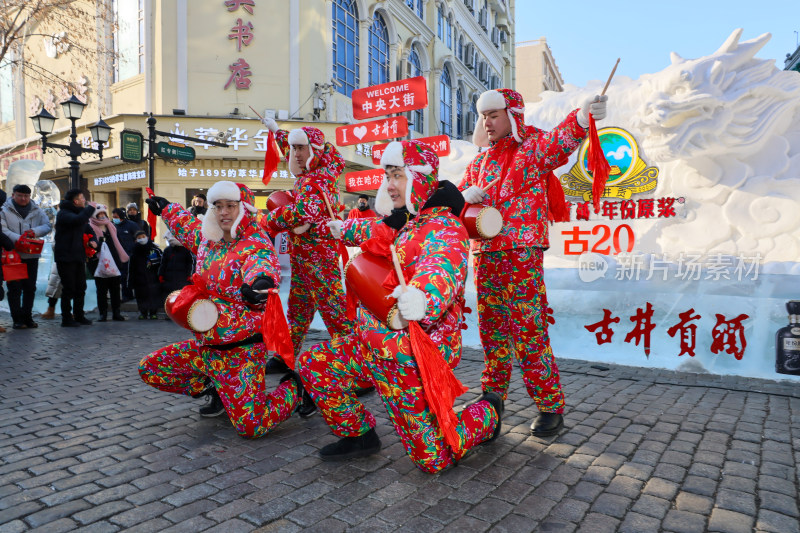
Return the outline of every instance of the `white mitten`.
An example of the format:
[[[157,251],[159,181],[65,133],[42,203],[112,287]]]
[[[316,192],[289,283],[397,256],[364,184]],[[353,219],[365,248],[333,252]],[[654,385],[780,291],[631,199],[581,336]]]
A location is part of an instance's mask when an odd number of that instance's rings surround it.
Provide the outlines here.
[[[603,119],[607,116],[607,105],[608,95],[596,95],[585,100],[576,118],[578,123],[582,128],[587,129],[589,128],[589,113],[593,116],[596,122]]]
[[[279,129],[277,124],[275,120],[269,117],[262,118],[262,122],[267,129],[273,133],[274,133]]]
[[[327,226],[335,239],[340,239],[342,234],[342,230],[344,222],[340,220],[336,219],[337,220],[332,220],[326,223]]]
[[[306,223],[306,224],[292,228],[292,232],[297,235],[300,235],[306,232],[310,228],[310,224]]]
[[[407,286],[406,291],[402,293],[402,286],[397,286],[392,294],[397,300],[397,306],[400,313],[403,318],[409,321],[416,321],[421,320],[425,317],[427,309],[427,299],[425,293],[416,287],[411,286]]]
[[[465,202],[471,204],[478,204],[482,202],[486,196],[485,191],[480,187],[474,185],[471,186],[462,193],[464,198]]]

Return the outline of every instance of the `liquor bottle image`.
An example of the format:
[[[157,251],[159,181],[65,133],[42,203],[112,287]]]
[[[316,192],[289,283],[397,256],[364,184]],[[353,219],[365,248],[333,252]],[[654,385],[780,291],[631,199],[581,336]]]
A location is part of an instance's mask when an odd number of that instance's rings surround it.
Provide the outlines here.
[[[776,372],[784,374],[800,375],[800,300],[794,300],[786,302],[786,307],[789,314],[789,325],[778,330],[776,334]]]

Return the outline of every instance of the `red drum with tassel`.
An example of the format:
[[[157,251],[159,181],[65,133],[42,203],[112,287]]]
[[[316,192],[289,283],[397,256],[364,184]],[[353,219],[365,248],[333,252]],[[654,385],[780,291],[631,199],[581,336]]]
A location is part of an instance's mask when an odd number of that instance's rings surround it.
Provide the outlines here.
[[[503,220],[501,212],[493,207],[480,204],[467,204],[461,214],[461,219],[468,232],[469,239],[490,239],[499,234],[503,226]]]
[[[187,297],[187,293],[182,295],[183,290],[178,290],[170,293],[167,297],[165,303],[165,310],[167,315],[176,323],[185,328],[195,332],[202,333],[211,330],[216,324],[220,314],[215,303],[211,299]],[[186,287],[194,287],[190,285]]]
[[[267,199],[266,205],[269,212],[277,208],[294,204],[294,199],[292,194],[288,191],[284,191],[276,191],[270,194]]]
[[[381,285],[392,270],[392,264],[384,258],[368,253],[359,252],[348,261],[345,270],[345,274],[348,290],[353,290],[360,301],[368,310],[391,329],[398,330],[408,327],[408,322],[400,316],[396,303],[396,299],[391,296],[391,291]]]

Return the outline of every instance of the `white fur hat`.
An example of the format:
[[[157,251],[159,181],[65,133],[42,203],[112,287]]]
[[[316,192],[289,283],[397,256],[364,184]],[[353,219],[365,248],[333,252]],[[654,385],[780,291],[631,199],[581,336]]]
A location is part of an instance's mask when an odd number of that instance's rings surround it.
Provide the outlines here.
[[[522,143],[522,133],[519,129],[524,128],[524,101],[522,97],[518,92],[508,89],[488,90],[481,94],[476,104],[476,109],[478,113],[478,117],[473,136],[473,143],[480,147],[489,147],[489,140],[484,125],[484,120],[483,113],[495,110],[506,109],[511,126],[511,132],[514,138],[518,142]]]
[[[305,170],[311,170],[311,165],[316,154],[321,152],[324,147],[324,136],[322,140],[318,139],[323,133],[315,128],[304,127],[302,128],[294,129],[290,131],[287,139],[290,146],[289,167],[293,175],[298,176]],[[305,169],[299,168],[295,159],[293,146],[297,145],[309,145],[309,156],[305,164]],[[312,141],[309,137],[309,133],[318,138]]]
[[[220,200],[227,200],[240,202],[240,211],[231,228],[231,236],[235,238],[238,234],[238,227],[244,217],[246,212],[253,213],[258,212],[254,205],[254,196],[251,190],[247,186],[229,181],[219,181],[208,190],[207,199],[209,206],[209,210],[215,209],[214,203]],[[224,235],[223,231],[219,225],[215,213],[208,213],[202,220],[202,234],[207,240],[214,241],[218,241],[222,239]]]

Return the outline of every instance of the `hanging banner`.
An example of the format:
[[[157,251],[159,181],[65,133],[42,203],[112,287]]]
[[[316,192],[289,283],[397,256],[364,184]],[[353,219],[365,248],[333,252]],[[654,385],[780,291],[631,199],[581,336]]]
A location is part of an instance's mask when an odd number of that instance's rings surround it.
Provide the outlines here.
[[[354,90],[352,94],[353,114],[354,118],[359,120],[409,111],[427,107],[428,103],[427,82],[423,76],[416,77]]]
[[[362,171],[350,172],[345,175],[346,192],[356,192],[368,190],[377,190],[382,182],[385,172],[382,168],[377,169],[370,169]]]
[[[341,146],[352,145],[367,142],[392,139],[408,135],[408,120],[404,117],[400,116],[344,126],[336,128],[336,145]]]
[[[438,156],[446,156],[450,154],[450,138],[446,135],[440,135],[415,139],[414,140],[425,143],[433,149]],[[380,160],[388,143],[374,145],[372,148],[372,159],[374,164],[380,165]]]

